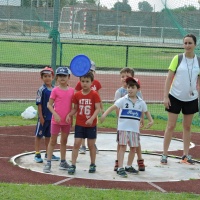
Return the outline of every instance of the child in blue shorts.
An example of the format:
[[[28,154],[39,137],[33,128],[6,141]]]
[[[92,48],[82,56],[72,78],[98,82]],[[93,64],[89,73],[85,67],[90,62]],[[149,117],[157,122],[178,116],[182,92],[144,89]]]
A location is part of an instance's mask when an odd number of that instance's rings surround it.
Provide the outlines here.
[[[46,67],[40,71],[41,78],[43,82],[43,85],[38,89],[37,94],[36,100],[36,104],[38,107],[38,121],[36,126],[35,135],[35,154],[34,159],[36,163],[41,163],[44,161],[41,157],[40,148],[41,140],[44,136],[45,138],[45,143],[46,151],[47,153],[47,149],[50,139],[51,135],[50,133],[51,119],[52,115],[47,106],[52,89],[53,89],[52,82],[54,76],[54,72],[52,68],[48,67]],[[52,155],[52,160],[58,161],[61,158],[54,156],[56,155]],[[45,154],[45,158],[47,158],[47,154]]]

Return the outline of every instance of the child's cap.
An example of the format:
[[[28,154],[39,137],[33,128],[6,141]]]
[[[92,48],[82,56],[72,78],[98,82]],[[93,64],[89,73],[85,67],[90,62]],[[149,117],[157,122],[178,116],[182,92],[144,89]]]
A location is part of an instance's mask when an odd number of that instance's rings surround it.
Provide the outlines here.
[[[48,67],[46,67],[40,71],[41,76],[43,74],[52,74],[54,77],[54,72],[52,68],[47,66]]]
[[[91,65],[90,70],[95,71],[96,70],[96,66],[94,62],[92,61],[91,60]]]
[[[56,75],[69,75],[71,73],[69,69],[67,67],[63,66],[59,67],[56,69]]]
[[[138,84],[138,88],[140,88],[140,84],[138,83],[138,79],[136,79],[132,77],[128,77],[127,79],[126,77],[126,81],[127,85],[129,82],[136,83],[137,86]]]

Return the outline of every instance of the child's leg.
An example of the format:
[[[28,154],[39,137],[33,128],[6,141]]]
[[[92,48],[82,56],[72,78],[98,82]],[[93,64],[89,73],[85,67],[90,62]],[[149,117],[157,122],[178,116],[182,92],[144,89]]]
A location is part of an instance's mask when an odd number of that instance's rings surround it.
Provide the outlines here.
[[[128,157],[127,166],[125,167],[125,171],[126,171],[133,174],[138,174],[138,171],[133,168],[132,166],[135,155],[136,149],[139,145],[140,138],[139,137],[139,133],[132,132],[128,132],[127,134],[128,138],[129,141],[128,141],[130,148],[129,154]]]
[[[138,170],[141,171],[145,171],[145,167],[144,160],[142,157],[141,143],[140,145],[140,142],[138,147],[136,147],[136,151],[138,159],[137,158]]]
[[[40,152],[40,145],[42,137],[39,137],[35,136],[35,152],[38,153]]]
[[[141,146],[140,143],[138,147],[136,147],[136,152],[137,154],[138,160],[142,160],[143,159],[142,156]]]
[[[129,151],[127,166],[125,167],[125,171],[130,173],[133,174],[138,174],[138,171],[133,168],[135,167],[132,167],[133,162],[135,154],[136,148],[137,147],[130,147],[130,153]]]
[[[96,139],[87,139],[88,145],[88,147],[90,151],[91,164],[95,164],[96,156],[96,152],[95,143]]]
[[[118,168],[123,168],[124,155],[126,150],[126,145],[119,145],[118,161]]]
[[[128,156],[127,166],[130,166],[128,167],[132,166],[132,165],[135,155],[136,148],[134,147],[130,147],[130,150]]]
[[[64,125],[62,126],[61,127],[61,136],[60,143],[60,147],[61,161],[64,161],[66,158],[66,146],[68,138],[70,131],[71,126],[69,125]]]
[[[115,161],[114,171],[117,171],[119,165],[118,164],[118,160],[119,154],[118,156],[119,152],[119,143],[118,145],[119,139],[119,133],[117,130],[117,140],[116,138],[117,146],[117,159]]]
[[[75,138],[74,144],[72,152],[72,165],[76,165],[76,161],[78,156],[78,152],[81,145],[82,139],[83,138]]]
[[[85,141],[85,139],[82,139],[82,144],[80,145],[85,146],[86,146]]]
[[[50,161],[52,157],[55,145],[57,144],[57,139],[58,135],[56,134],[52,134],[48,145],[47,154],[47,161]]]
[[[61,160],[65,160],[66,158],[66,147],[68,136],[68,134],[64,132],[61,132],[60,147]]]
[[[45,137],[45,142],[44,140],[45,144],[46,152],[47,152],[49,141],[50,143],[50,137]]]
[[[40,145],[42,137],[35,136],[35,154],[34,159],[36,163],[42,163],[43,161],[42,157],[41,159],[40,149]]]

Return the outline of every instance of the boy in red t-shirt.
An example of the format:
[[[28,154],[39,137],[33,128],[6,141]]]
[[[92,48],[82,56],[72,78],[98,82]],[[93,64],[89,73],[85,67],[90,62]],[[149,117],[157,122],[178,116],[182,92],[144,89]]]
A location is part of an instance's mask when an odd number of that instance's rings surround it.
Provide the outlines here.
[[[91,85],[91,89],[98,92],[98,93],[100,97],[100,90],[102,87],[101,83],[98,80],[94,79]],[[81,146],[79,150],[79,153],[82,154],[86,154],[86,148],[85,139],[83,139],[82,142]],[[93,74],[95,77],[96,66],[94,62],[92,60],[91,62],[91,66],[90,70]],[[81,83],[80,81],[79,81],[76,86],[75,89],[75,91],[79,91],[82,90]],[[102,114],[103,114],[104,110],[103,108],[103,104],[101,100],[100,106]],[[97,147],[95,143],[96,151],[97,155],[99,152]]]
[[[77,112],[76,118],[75,131],[74,138],[75,136],[74,144],[72,152],[72,164],[70,168],[68,170],[68,174],[72,175],[75,173],[76,167],[76,161],[78,156],[78,152],[81,145],[82,139],[83,139],[87,138],[88,142],[88,147],[90,151],[91,164],[90,165],[89,169],[89,173],[94,173],[96,170],[95,160],[96,158],[96,151],[95,144],[97,133],[96,127],[97,121],[97,116],[100,111],[100,104],[101,100],[99,94],[95,91],[91,89],[91,85],[94,79],[94,76],[92,72],[88,72],[87,74],[81,77],[80,78],[80,79],[82,90],[75,93],[73,98],[73,102],[74,106],[70,113],[68,115],[66,119],[67,122],[70,122],[72,116],[76,114]]]

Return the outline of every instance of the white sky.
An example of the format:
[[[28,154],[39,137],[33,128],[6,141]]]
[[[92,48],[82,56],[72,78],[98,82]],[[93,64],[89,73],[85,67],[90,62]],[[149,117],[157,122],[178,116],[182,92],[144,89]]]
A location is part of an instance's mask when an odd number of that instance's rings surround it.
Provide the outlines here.
[[[0,5],[9,5],[20,6],[21,4],[21,0],[0,0]]]
[[[134,11],[138,10],[138,3],[141,2],[145,1],[149,2],[149,4],[156,10],[154,11],[159,11],[163,9],[164,7],[162,3],[163,2],[165,2],[165,0],[129,0],[128,3],[132,8],[132,11]],[[185,5],[190,5],[195,6],[198,10],[200,6],[200,3],[199,5],[198,0],[166,0],[167,6],[169,8],[174,8],[183,7]],[[99,0],[101,5],[105,5],[107,8],[111,8],[118,0],[103,0]],[[120,3],[122,0],[119,0]]]
[[[200,6],[200,5],[198,2],[198,0],[128,0],[129,5],[131,6],[133,11],[137,11],[138,9],[138,3],[140,2],[147,1],[152,6],[155,11],[159,11],[163,9],[164,8],[162,2],[164,2],[166,1],[168,8],[176,8],[181,7],[185,5],[190,5],[195,6],[198,10]],[[21,0],[0,0],[0,5],[11,5],[20,6]],[[122,0],[99,0],[101,5],[105,5],[108,8],[112,8],[115,3],[119,1],[120,2],[122,2]]]

